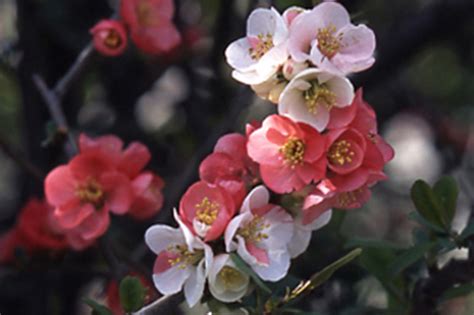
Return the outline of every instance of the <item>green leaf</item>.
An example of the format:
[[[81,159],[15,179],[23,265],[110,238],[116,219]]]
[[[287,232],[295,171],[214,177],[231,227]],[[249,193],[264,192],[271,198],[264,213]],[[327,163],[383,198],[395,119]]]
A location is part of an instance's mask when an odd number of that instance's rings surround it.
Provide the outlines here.
[[[460,285],[456,287],[451,288],[444,292],[444,293],[441,298],[444,301],[455,298],[468,295],[469,294],[474,291],[474,284],[473,284],[467,283],[469,284]]]
[[[444,228],[434,224],[430,222],[420,215],[420,213],[416,212],[412,212],[407,216],[411,219],[419,223],[419,224],[428,228],[434,232],[442,234],[448,234],[446,230]]]
[[[397,244],[384,240],[373,239],[359,238],[353,238],[346,243],[344,247],[347,248],[361,247],[366,248],[389,248],[397,250],[398,249],[403,249],[403,247]]]
[[[345,265],[349,263],[362,254],[362,249],[358,248],[352,251],[343,257],[334,262],[326,267],[322,270],[316,273],[310,278],[311,286],[312,288],[316,288],[328,280],[334,273],[336,271]]]
[[[431,188],[427,183],[421,180],[417,180],[412,187],[411,192],[411,197],[414,203],[417,210],[424,219],[433,224],[442,228],[446,226],[444,221],[443,223],[442,213],[443,211],[440,199],[436,195]]]
[[[444,176],[434,185],[433,190],[440,200],[443,207],[442,216],[444,222],[448,225],[450,225],[455,214],[456,209],[459,190],[456,182],[453,177],[448,176]]]
[[[436,244],[436,242],[428,242],[424,243],[420,243],[406,250],[401,254],[394,259],[387,268],[387,274],[389,277],[393,277],[397,275],[404,270],[418,261],[423,258],[426,252],[433,248]]]
[[[472,222],[465,227],[460,236],[461,239],[464,240],[469,237],[473,235],[474,235],[474,222]]]
[[[108,308],[105,306],[100,304],[93,300],[87,298],[85,299],[84,300],[84,304],[85,303],[92,308],[92,315],[113,315],[112,311]]]
[[[139,310],[144,304],[145,300],[146,290],[139,279],[131,276],[127,276],[121,281],[119,289],[120,302],[125,312],[133,312]]]
[[[272,294],[272,291],[265,284],[255,272],[235,253],[231,253],[230,256],[236,267],[244,273],[249,275],[259,288],[263,290],[264,292],[268,294]]]

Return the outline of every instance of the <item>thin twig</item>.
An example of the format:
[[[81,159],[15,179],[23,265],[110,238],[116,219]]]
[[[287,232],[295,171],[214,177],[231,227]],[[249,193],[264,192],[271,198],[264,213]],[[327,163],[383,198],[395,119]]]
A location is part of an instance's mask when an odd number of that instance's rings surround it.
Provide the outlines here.
[[[184,300],[182,292],[177,294],[164,296],[152,303],[144,307],[138,311],[132,314],[135,315],[139,315],[170,314],[173,309]]]
[[[36,179],[41,182],[43,182],[45,175],[38,167],[33,164],[21,154],[18,150],[14,148],[4,139],[0,136],[0,148],[27,173],[31,175]]]

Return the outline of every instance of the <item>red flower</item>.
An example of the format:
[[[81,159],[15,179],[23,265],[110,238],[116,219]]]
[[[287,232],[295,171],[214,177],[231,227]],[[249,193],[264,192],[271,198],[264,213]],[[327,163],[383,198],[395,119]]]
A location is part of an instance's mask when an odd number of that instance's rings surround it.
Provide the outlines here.
[[[59,166],[50,172],[45,181],[45,192],[48,202],[55,207],[54,216],[60,227],[66,230],[73,230],[75,235],[85,241],[91,241],[103,235],[107,229],[110,221],[109,211],[119,215],[127,212],[132,200],[132,193],[129,178],[116,170],[113,163],[107,159],[108,155],[104,154],[99,150],[92,150],[89,152],[81,153],[75,157],[66,165]]]
[[[121,3],[121,15],[130,30],[131,37],[136,46],[145,52],[151,54],[161,54],[172,49],[180,43],[181,37],[172,21],[174,10],[174,5],[172,0],[123,0]]]
[[[145,172],[136,177],[132,183],[132,187],[134,194],[134,199],[130,208],[129,214],[134,218],[138,220],[146,220],[157,214],[163,205],[163,198],[162,189],[164,186],[164,182],[159,176],[149,172]]]
[[[236,206],[230,194],[224,189],[218,186],[209,184],[203,181],[199,181],[188,188],[181,200],[179,213],[182,220],[194,234],[200,236],[206,241],[211,241],[216,239],[222,235],[228,223],[236,212]]]
[[[326,147],[326,139],[315,129],[306,124],[294,122],[288,118],[277,115],[272,115],[265,119],[261,127],[250,134],[247,148],[249,156],[256,162],[260,164],[260,172],[263,182],[271,189],[277,193],[286,193],[302,189],[306,185],[320,180],[325,176],[326,162],[324,154]]]
[[[96,24],[89,32],[93,35],[93,41],[95,49],[105,56],[117,56],[121,54],[125,51],[127,44],[127,35],[126,30],[124,26],[121,22],[114,20],[102,20]]]
[[[211,184],[216,184],[229,191],[234,198],[236,206],[239,206],[247,194],[246,186],[255,183],[256,179],[257,165],[248,157],[246,147],[247,138],[242,135],[235,133],[225,135],[218,140],[213,153],[206,157],[202,162],[199,169],[201,179]]]

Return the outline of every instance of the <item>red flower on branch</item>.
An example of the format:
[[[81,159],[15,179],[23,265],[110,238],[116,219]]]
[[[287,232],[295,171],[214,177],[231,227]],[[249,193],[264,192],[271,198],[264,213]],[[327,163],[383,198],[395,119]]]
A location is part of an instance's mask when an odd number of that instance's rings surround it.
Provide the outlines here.
[[[127,32],[123,23],[119,21],[115,20],[102,20],[96,24],[89,32],[93,35],[93,41],[95,49],[102,54],[106,56],[117,56],[122,54],[125,50],[127,46]]]

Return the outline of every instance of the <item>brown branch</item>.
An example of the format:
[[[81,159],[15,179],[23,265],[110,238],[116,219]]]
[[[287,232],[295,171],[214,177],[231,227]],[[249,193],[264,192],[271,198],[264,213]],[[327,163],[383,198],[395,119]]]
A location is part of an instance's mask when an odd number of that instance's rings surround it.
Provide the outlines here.
[[[27,173],[31,175],[36,179],[41,182],[43,182],[45,175],[42,170],[41,170],[27,159],[16,149],[11,146],[6,140],[0,137],[0,147],[11,159],[17,163],[17,165]]]
[[[135,315],[144,315],[175,314],[175,310],[178,304],[180,304],[184,299],[182,292],[177,294],[173,295],[164,296],[152,303],[144,307],[138,311],[132,314]]]

